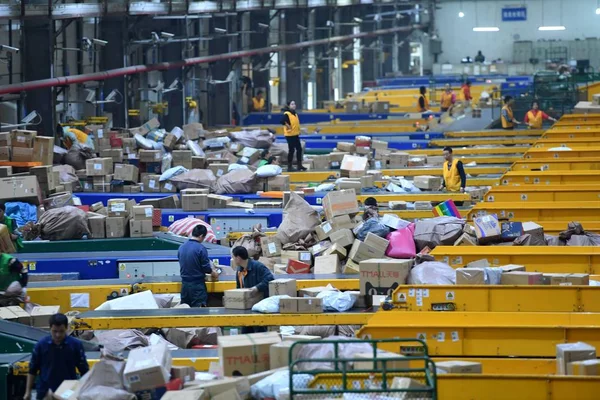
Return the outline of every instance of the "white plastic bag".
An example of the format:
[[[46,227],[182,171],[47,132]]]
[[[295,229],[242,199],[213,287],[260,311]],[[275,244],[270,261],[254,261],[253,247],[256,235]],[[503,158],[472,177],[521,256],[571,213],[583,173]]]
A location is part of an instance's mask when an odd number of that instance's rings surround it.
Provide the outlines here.
[[[189,140],[186,145],[189,150],[192,151],[193,155],[198,157],[202,157],[206,155],[205,154],[204,152],[196,142]]]
[[[240,164],[234,163],[235,164],[230,164],[228,168],[228,172],[229,172],[240,169],[244,169],[248,170],[249,169],[248,166]]]
[[[171,153],[165,153],[162,158],[161,165],[161,172],[164,172],[170,169],[171,169],[173,159]]]
[[[273,177],[282,174],[282,169],[280,166],[276,165],[266,165],[259,167],[256,172],[256,176],[263,178]]]
[[[278,296],[271,296],[262,300],[254,305],[252,308],[252,311],[264,313],[280,313],[279,300],[282,298],[288,298],[291,296],[285,295],[280,295]]]
[[[270,398],[281,399],[280,392],[289,393],[289,370],[284,370],[282,371],[278,371],[271,375],[259,381],[251,387],[251,397],[258,399],[263,399]],[[293,385],[295,389],[307,389],[309,384],[312,380],[312,376],[305,374],[293,374]]]
[[[440,262],[431,261],[422,263],[414,267],[411,271],[408,277],[407,283],[417,285],[423,284],[446,285],[455,284],[456,276],[455,270],[447,264]]]
[[[318,192],[326,192],[333,191],[335,188],[335,184],[331,183],[323,183],[325,184],[321,184],[315,188],[315,191]]]
[[[139,148],[147,150],[152,150],[153,148],[153,144],[154,142],[145,138],[141,135],[139,134],[135,134],[134,137]]]
[[[334,345],[330,343],[322,343],[316,341],[300,346],[296,360],[329,359],[334,359]],[[338,344],[338,358],[343,359],[352,359],[356,353],[373,353],[373,348],[371,344],[358,341],[354,339],[341,336],[332,336],[327,339],[332,340],[341,341],[342,343]],[[296,363],[299,371],[324,370],[334,370],[334,362],[321,361],[304,362]]]
[[[164,171],[161,176],[159,180],[161,182],[170,180],[171,178],[189,171],[185,167],[181,166],[175,166]]]
[[[356,298],[347,292],[325,291],[318,294],[317,297],[323,299],[323,310],[326,312],[336,311],[339,312],[344,312],[350,310],[354,305]]]

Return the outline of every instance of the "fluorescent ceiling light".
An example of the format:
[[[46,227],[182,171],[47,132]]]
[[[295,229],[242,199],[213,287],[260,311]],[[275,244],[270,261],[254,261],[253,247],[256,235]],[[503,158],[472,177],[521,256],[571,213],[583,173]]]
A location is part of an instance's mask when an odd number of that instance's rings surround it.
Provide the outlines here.
[[[564,26],[541,26],[537,29],[540,31],[562,31],[566,30],[566,27]]]
[[[463,18],[465,16],[464,12],[460,11],[458,14],[458,16],[459,18]]]
[[[600,7],[598,7],[595,12],[597,15],[600,15]]]
[[[497,27],[474,27],[473,30],[475,32],[498,32],[500,29]]]

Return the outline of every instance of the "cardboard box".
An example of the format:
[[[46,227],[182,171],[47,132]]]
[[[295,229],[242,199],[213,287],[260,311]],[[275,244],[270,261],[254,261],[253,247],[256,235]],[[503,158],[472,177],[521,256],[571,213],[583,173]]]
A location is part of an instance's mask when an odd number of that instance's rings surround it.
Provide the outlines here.
[[[338,290],[334,288],[330,285],[326,286],[305,288],[298,291],[298,296],[296,297],[318,297],[319,294],[325,292],[333,291],[337,292]]]
[[[368,158],[364,157],[348,155],[344,155],[341,163],[340,170],[340,176],[345,177],[359,177],[364,176],[368,168]]]
[[[110,199],[107,201],[108,215],[110,217],[119,217],[130,218],[133,214],[133,207],[135,204],[135,200],[123,199]]]
[[[105,221],[106,225],[106,238],[122,238],[127,236],[128,219],[124,217],[107,217]]]
[[[16,162],[32,162],[33,160],[34,154],[34,150],[35,149],[31,148],[13,147],[12,152],[11,161]]]
[[[464,233],[454,242],[453,246],[476,246],[477,244],[476,238],[466,233]]]
[[[429,176],[415,176],[413,180],[413,184],[418,188],[423,190],[436,191],[441,187],[442,181],[442,177],[436,176]]]
[[[160,193],[161,191],[160,179],[160,175],[147,174],[149,175],[144,175],[142,179],[142,184],[144,192],[149,193]]]
[[[159,162],[162,160],[162,152],[158,150],[149,150],[141,149],[143,150],[139,150],[139,158],[140,162],[148,163],[152,163]]]
[[[291,348],[295,343],[295,341],[283,341],[282,343],[273,344],[270,348],[270,365],[271,369],[287,367],[289,368],[290,360],[289,354]],[[295,345],[293,351],[292,360],[295,360],[301,347],[300,345]]]
[[[351,249],[348,255],[348,258],[354,261],[359,263],[364,260],[376,258],[380,258],[384,256],[385,251],[380,248],[376,248],[369,245],[357,239],[355,239]]]
[[[584,342],[577,342],[575,343],[569,343],[557,344],[556,349],[557,375],[563,375],[567,374],[568,368],[568,364],[579,361],[592,360],[596,359],[596,348]]]
[[[31,315],[32,326],[42,328],[49,328],[49,320],[51,316],[60,312],[60,306],[37,306],[32,309],[30,316]]]
[[[154,207],[150,205],[140,205],[136,206],[132,206],[132,213],[133,219],[141,221],[152,221],[153,217],[153,215]]]
[[[498,267],[501,268],[503,273],[508,272],[520,271],[524,271],[526,270],[524,266],[518,265],[511,264],[507,265]]]
[[[359,210],[355,191],[351,189],[347,190],[329,192],[323,199],[323,208],[327,219],[330,220],[337,216],[349,214],[353,216],[359,212]]]
[[[11,140],[11,136],[10,132],[0,132],[0,147],[7,147],[12,146]]]
[[[397,286],[405,284],[409,273],[413,265],[413,260],[389,259],[369,259],[359,263],[360,269],[360,293],[366,295],[390,295]]]
[[[37,131],[21,130],[11,130],[11,144],[13,148],[33,148],[34,139],[37,135]]]
[[[2,308],[9,311],[16,316],[16,321],[21,324],[28,325],[28,326],[32,324],[32,320],[31,315],[19,306],[10,306]]]
[[[249,310],[251,309],[253,305],[257,303],[263,299],[263,296],[261,292],[254,294],[252,293],[252,289],[232,289],[224,291],[223,301],[223,305],[226,309]]]
[[[133,220],[133,219],[129,221],[130,237],[134,238],[153,237],[153,229],[152,220]]]
[[[379,350],[375,359],[373,352],[359,353],[354,354],[351,358],[362,359],[366,361],[354,361],[354,370],[365,370],[370,371],[388,369],[386,370],[403,369],[409,369],[409,361],[403,359],[405,356],[391,352]],[[376,360],[389,360],[385,362]]]
[[[534,222],[529,221],[531,222],[526,222],[522,223],[522,226],[523,234],[529,234],[532,236],[541,236],[543,240],[544,231],[543,227]]]
[[[400,152],[394,152],[396,153],[391,153],[388,157],[388,167],[391,168],[404,168],[408,166],[408,164],[410,156],[408,153]]]
[[[226,336],[222,336],[218,337],[218,353],[222,376],[242,375],[241,376],[254,374],[265,371],[270,369],[270,346],[281,342],[280,334],[273,332],[265,332],[246,335]]]
[[[328,248],[332,245],[330,241],[323,241],[316,244],[309,249],[313,257],[321,256],[326,250]]]
[[[355,238],[353,232],[349,229],[341,229],[330,234],[330,239],[333,244],[337,244],[342,247],[346,247],[351,246],[354,242]]]
[[[366,237],[364,243],[370,247],[380,252],[383,256],[389,245],[389,241],[374,234],[370,232],[369,232]],[[379,256],[375,257],[378,258]]]
[[[221,397],[233,391],[241,398],[246,399],[250,394],[250,388],[249,379],[242,377],[238,377],[234,378],[230,377],[225,377],[220,379],[205,381],[195,381],[184,384],[185,391],[190,390],[202,390],[204,394],[203,400],[215,399],[220,397],[222,400],[229,399],[235,400],[237,397]],[[215,374],[220,374],[220,371],[215,371]],[[221,368],[218,364],[217,368]]]
[[[106,217],[102,216],[94,217],[88,217],[88,225],[91,233],[90,238],[93,239],[102,239],[106,238]]]
[[[456,274],[456,285],[486,285],[485,270],[482,268],[459,268],[455,270]]]
[[[136,166],[128,164],[116,164],[114,167],[114,179],[129,182],[138,182],[139,178],[139,170]]]
[[[33,161],[41,162],[43,166],[44,165],[52,165],[54,157],[54,137],[49,137],[37,136],[34,138],[33,155]]]
[[[272,296],[283,295],[287,295],[291,297],[297,297],[297,283],[295,279],[276,279],[269,282],[269,295]]]
[[[22,176],[13,176],[0,179],[0,202],[3,203],[7,201],[14,200],[31,203],[32,204],[37,205],[41,204],[41,194],[38,182],[37,177],[32,175],[24,175]]]
[[[173,365],[171,368],[171,379],[180,379],[183,381],[191,381],[195,380],[195,371],[194,367],[190,366],[177,366]]]
[[[331,222],[327,221],[322,223],[315,228],[315,232],[319,240],[325,240],[331,236],[329,235],[335,231],[333,227]]]
[[[502,273],[501,278],[501,285],[539,285],[543,284],[543,273],[531,272],[515,271],[511,272]]]
[[[234,198],[227,196],[212,194],[207,195],[208,201],[208,207],[212,209],[215,208],[226,208],[228,204],[232,202]]]
[[[188,389],[187,390],[183,390],[167,391],[159,400],[203,400],[207,399],[204,390],[200,389]],[[237,395],[237,391],[234,389],[232,389],[236,395]],[[211,398],[216,399],[220,394]],[[230,398],[236,400],[235,396]]]
[[[113,162],[112,158],[95,158],[86,160],[86,176],[105,176],[113,173]]]
[[[287,267],[286,272],[289,274],[310,274],[311,264],[291,259],[290,258],[287,262]]]
[[[280,313],[285,314],[304,314],[308,313],[312,314],[317,313],[323,313],[323,303],[322,299],[314,297],[291,297],[289,298],[280,298]]]
[[[166,385],[169,381],[172,364],[171,352],[168,348],[166,343],[140,348],[136,348],[130,351],[128,356],[123,374],[125,385],[133,392],[150,389]]]
[[[543,284],[548,285],[570,286],[575,285],[580,285],[589,286],[589,274],[572,274],[550,273],[543,273]]]
[[[64,380],[60,385],[53,394],[53,399],[58,400],[76,400],[79,392],[79,380]]]
[[[192,190],[188,189],[181,192],[181,197],[182,207],[184,211],[203,211],[208,209],[209,200],[207,194],[200,194]]]
[[[450,361],[436,362],[435,364],[437,369],[439,369],[447,373],[458,374],[482,374],[482,364],[478,362],[468,361],[458,361]]]
[[[515,222],[509,221],[511,222],[501,222],[501,234],[502,240],[507,241],[512,241],[523,235],[523,227],[521,222]]]
[[[0,147],[0,161],[10,161],[11,159],[11,148],[6,146],[2,146],[4,147]]]
[[[216,395],[211,396],[211,400],[243,400],[243,399],[238,392],[237,389],[230,389],[226,391]],[[182,399],[177,399],[180,400]]]
[[[279,176],[272,177],[267,179],[267,191],[290,191],[290,175],[277,175]]]
[[[290,259],[300,261],[306,263],[311,264],[312,260],[312,256],[310,252],[306,251],[297,251],[281,250],[281,261],[286,264]]]
[[[594,359],[592,360],[588,360],[571,362],[567,364],[567,375],[584,376],[600,376],[600,360]]]
[[[184,168],[191,169],[193,162],[193,155],[192,151],[188,150],[176,150],[172,152],[173,162],[173,166],[183,166]]]
[[[177,187],[172,183],[168,181],[162,181],[164,182],[160,182],[160,189],[161,193],[177,193]]]
[[[318,274],[326,275],[327,274],[334,274],[341,273],[341,266],[339,257],[336,255],[324,255],[322,256],[315,257],[315,263],[313,273],[317,275]]]
[[[281,255],[281,244],[277,238],[264,236],[265,237],[261,237],[261,246],[263,254],[268,257],[277,257]]]
[[[473,218],[473,223],[475,230],[476,236],[479,242],[482,243],[489,242],[500,238],[502,233],[499,221],[495,214],[478,217]]]
[[[336,186],[338,190],[345,190],[352,189],[359,193],[360,193],[361,189],[362,189],[362,185],[359,179],[355,178],[342,178],[337,181],[337,182]]]

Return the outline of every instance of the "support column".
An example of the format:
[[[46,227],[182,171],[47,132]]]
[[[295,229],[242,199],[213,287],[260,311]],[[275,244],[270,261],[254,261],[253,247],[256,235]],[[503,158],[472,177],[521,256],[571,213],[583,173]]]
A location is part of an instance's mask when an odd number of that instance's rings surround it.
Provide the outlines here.
[[[100,66],[99,70],[103,71],[125,67],[125,49],[128,47],[126,42],[129,35],[127,31],[127,26],[124,18],[110,17],[101,18],[100,27],[100,37],[109,43],[99,51],[97,56],[100,56]],[[126,81],[126,77],[116,77],[105,80],[100,84],[103,89],[103,98],[109,95],[112,90],[117,89],[123,96],[123,104],[110,103],[103,105],[104,111],[112,113],[113,125],[119,127],[125,127],[127,116],[127,105],[126,98],[127,94]]]
[[[343,98],[343,79],[342,68],[343,60],[342,53],[343,43],[336,43],[332,55],[333,59],[332,80],[333,96],[335,102]],[[340,36],[342,33],[342,28],[340,24],[342,20],[340,9],[334,9],[334,21],[333,36]]]
[[[184,122],[184,114],[185,106],[181,91],[177,90],[160,95],[161,101],[168,103],[168,114],[162,116],[162,121],[163,127],[170,131],[173,127],[177,126],[181,127]],[[161,62],[181,61],[183,55],[183,49],[186,43],[182,42],[163,45],[161,49]],[[176,38],[185,35],[184,25],[186,20],[167,20],[168,23],[163,30],[175,34]],[[163,72],[163,79],[166,90],[176,79],[182,82],[183,78],[183,73],[182,69],[171,69]]]
[[[308,49],[308,72],[309,78],[306,84],[306,109],[311,110],[317,108],[317,71],[316,48],[313,46]],[[308,40],[316,40],[316,9],[311,9],[308,15]]]
[[[279,84],[278,89],[279,105],[283,106],[288,102],[287,89],[287,84],[288,68],[287,64],[288,56],[288,52],[279,52],[278,55],[279,60],[278,64]],[[278,44],[284,45],[287,44],[287,36],[285,32],[287,28],[286,13],[285,11],[281,11],[278,17],[273,19],[276,25],[276,28],[279,35]],[[277,22],[274,20],[277,19]]]

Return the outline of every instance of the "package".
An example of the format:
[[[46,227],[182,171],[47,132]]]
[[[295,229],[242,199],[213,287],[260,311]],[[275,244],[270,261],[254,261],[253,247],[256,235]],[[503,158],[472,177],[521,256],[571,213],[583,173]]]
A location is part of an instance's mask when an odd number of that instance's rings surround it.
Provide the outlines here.
[[[106,238],[121,238],[126,237],[127,234],[128,222],[127,218],[123,217],[108,217],[105,219],[106,229]]]
[[[341,272],[341,267],[339,257],[336,255],[325,255],[321,256],[315,257],[315,262],[313,272],[316,275],[336,274]]]
[[[286,272],[289,274],[310,274],[311,264],[299,261],[298,260],[288,259]]]
[[[501,236],[503,241],[512,241],[518,238],[523,235],[523,226],[521,222],[515,222],[509,221],[511,222],[501,222]]]
[[[136,166],[128,164],[116,164],[114,167],[114,179],[123,181],[132,182],[138,182],[139,178],[139,170]]]
[[[173,365],[171,368],[171,379],[180,379],[183,381],[193,381],[195,378],[195,371],[194,367],[190,366],[177,366]]]
[[[325,221],[319,225],[315,228],[315,232],[319,240],[324,240],[328,239],[330,234],[334,232],[334,229],[330,221]]]
[[[90,217],[88,214],[88,223],[91,235],[90,238],[93,239],[102,239],[106,238],[106,217],[100,216]]]
[[[389,244],[389,241],[370,232],[366,236],[364,243],[368,246],[372,248],[381,253],[381,256],[376,256],[373,258],[378,258],[383,256],[388,248]]]
[[[3,147],[7,147],[12,146],[11,139],[11,133],[9,132],[0,132],[0,146]]]
[[[532,236],[532,237],[539,238],[543,241],[544,235],[544,230],[542,226],[530,221],[531,222],[525,222],[522,224],[522,228],[523,234],[528,234]]]
[[[500,224],[496,215],[494,214],[479,217],[475,217],[473,220],[474,227],[476,232],[476,237],[480,243],[486,243],[500,238],[502,234]]]
[[[281,244],[276,238],[272,237],[268,237],[264,236],[266,237],[261,237],[261,246],[263,254],[268,257],[277,257],[281,255]]]
[[[11,130],[11,144],[13,148],[33,148],[34,139],[37,135],[37,131],[21,130]]]
[[[284,367],[289,368],[290,362],[290,350],[292,346],[296,342],[292,341],[283,341],[283,342],[275,344],[270,347],[270,365],[271,369],[282,368]],[[301,346],[297,344],[294,348],[294,352],[292,356],[292,361],[296,359]]]
[[[144,192],[149,193],[160,193],[161,191],[160,180],[160,175],[147,174],[147,175],[141,174],[143,175],[142,179],[142,183]]]
[[[54,157],[54,137],[35,136],[34,140],[33,153],[33,161],[41,162],[43,166],[44,165],[52,165]]]
[[[567,375],[584,376],[600,376],[600,360],[594,359],[588,360],[571,362],[567,364]]]
[[[466,233],[464,233],[454,242],[454,246],[476,246],[477,244],[476,238]]]
[[[196,193],[196,189],[186,189],[181,192],[181,197],[182,207],[183,211],[203,211],[208,209],[209,201],[207,194]]]
[[[145,163],[153,163],[160,162],[162,158],[162,152],[159,150],[153,150],[141,149],[143,150],[139,150],[139,156],[140,162]]]
[[[291,297],[297,297],[297,283],[295,279],[287,279],[276,279],[269,282],[269,296],[287,295]]]
[[[579,361],[592,360],[596,359],[596,348],[584,342],[577,342],[575,343],[565,343],[556,345],[556,358],[557,366],[556,375],[563,375],[567,374],[568,368],[568,364]]]
[[[316,244],[309,249],[311,253],[314,257],[320,256],[331,246],[331,242],[329,241],[323,241]]]
[[[336,243],[334,243],[322,253],[323,255],[324,256],[335,255],[340,261],[345,259],[347,256],[347,252],[345,248]]]
[[[482,364],[478,362],[468,361],[458,361],[444,361],[435,363],[436,369],[441,370],[447,373],[458,374],[482,374]]]
[[[312,256],[310,252],[306,251],[295,251],[283,250],[281,253],[281,260],[283,263],[287,263],[289,259],[294,260],[301,261],[301,262],[310,264],[312,261]]]
[[[543,274],[534,272],[512,271],[514,272],[510,272],[502,273],[501,278],[501,285],[539,285],[543,284]]]
[[[349,229],[341,229],[338,231],[336,231],[330,235],[330,239],[333,244],[337,244],[342,247],[347,247],[353,245],[355,240],[353,232]]]
[[[246,335],[226,336],[222,336],[218,338],[218,353],[221,370],[223,376],[245,376],[269,370],[270,368],[270,346],[281,342],[280,334],[273,332],[265,332]]]
[[[51,316],[60,312],[60,306],[35,306],[30,313],[32,326],[40,328],[49,328],[49,320]]]
[[[121,217],[128,218],[132,216],[132,208],[135,204],[135,200],[123,199],[110,199],[107,201],[108,215],[110,217]]]
[[[441,187],[442,181],[442,177],[431,176],[425,175],[427,176],[415,176],[413,180],[413,184],[418,188],[423,190],[436,191]]]
[[[556,285],[563,286],[580,285],[589,286],[589,274],[573,274],[551,273],[543,273],[543,285]]]
[[[123,375],[127,386],[130,391],[134,392],[163,386],[169,382],[172,363],[171,352],[165,343],[158,343],[160,344],[147,347],[133,349],[129,353]]]
[[[387,371],[398,369],[409,369],[409,361],[403,359],[405,356],[390,352],[381,350],[379,350],[375,358],[373,352],[357,353],[352,356],[352,358],[363,359],[366,361],[354,361],[353,370],[364,370],[368,371],[383,370],[384,366]],[[384,363],[376,361],[377,360],[389,360]]]
[[[129,225],[130,237],[134,238],[153,237],[153,231],[152,220],[135,220],[133,219],[129,221]]]
[[[523,266],[511,264],[507,265],[498,267],[501,268],[503,273],[509,272],[520,271],[524,271],[526,270],[524,266]]]
[[[16,162],[31,162],[35,160],[33,160],[34,154],[34,149],[32,148],[28,148],[16,147],[12,149],[12,152],[11,161]]]
[[[290,175],[280,175],[273,177],[267,179],[267,191],[290,191]]]
[[[316,226],[320,224],[318,213],[302,198],[294,192],[291,192],[289,201],[284,210],[283,220],[277,231],[276,237],[282,245],[293,243],[305,238],[308,234],[312,234]]]
[[[10,161],[11,159],[11,148],[6,146],[2,146],[4,147],[0,147],[0,161]]]
[[[364,175],[368,168],[368,158],[364,157],[348,155],[344,155],[340,168],[341,177],[359,178]]]
[[[456,285],[486,285],[485,274],[485,270],[482,268],[457,268],[456,271]]]
[[[64,380],[61,384],[53,394],[53,399],[58,400],[77,400],[78,391],[79,387],[79,380]]]
[[[32,323],[32,319],[30,314],[19,306],[9,306],[3,308],[13,313],[16,317],[16,321],[21,324],[27,325],[31,325]]]
[[[94,158],[86,160],[86,176],[105,176],[113,173],[113,162],[112,158]]]
[[[280,313],[285,314],[287,313],[292,314],[297,314],[310,313],[310,314],[323,312],[323,300],[319,298],[313,297],[291,297],[289,298],[280,298]]]
[[[360,292],[364,295],[390,295],[397,286],[405,284],[409,273],[413,265],[413,260],[385,259],[368,259],[359,263],[360,269]]]
[[[332,220],[334,217],[347,214],[353,216],[359,212],[359,210],[355,191],[351,189],[350,190],[346,190],[330,192],[323,198],[323,207],[325,215],[328,220]]]
[[[207,197],[208,201],[208,208],[226,208],[228,204],[232,202],[234,198],[227,196],[213,194],[209,194]]]
[[[252,308],[256,303],[260,302],[263,298],[262,291],[255,294],[252,293],[252,289],[231,289],[224,291],[223,302],[223,306],[227,309],[248,310]]]
[[[150,205],[140,205],[136,206],[132,206],[132,215],[133,219],[141,221],[152,221],[153,217],[153,213],[154,207]]]
[[[354,261],[359,263],[364,260],[371,259],[379,258],[384,257],[385,251],[380,248],[375,248],[357,239],[355,239],[351,249],[348,254],[348,258]]]

